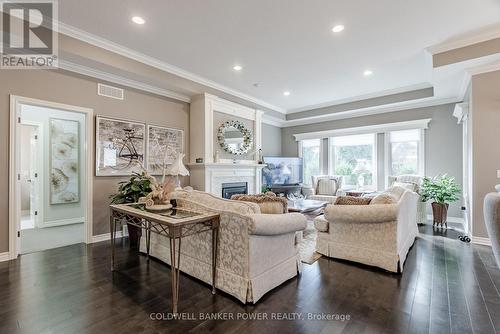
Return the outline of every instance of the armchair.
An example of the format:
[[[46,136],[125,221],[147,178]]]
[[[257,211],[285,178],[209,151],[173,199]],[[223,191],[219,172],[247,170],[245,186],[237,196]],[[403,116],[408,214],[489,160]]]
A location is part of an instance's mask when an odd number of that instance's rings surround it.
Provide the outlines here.
[[[335,203],[337,196],[342,196],[346,194],[342,189],[343,180],[343,176],[327,175],[320,175],[318,176],[312,176],[312,187],[303,187],[302,192],[306,197],[307,199],[325,201],[331,203]],[[328,184],[328,180],[332,182],[331,184]]]

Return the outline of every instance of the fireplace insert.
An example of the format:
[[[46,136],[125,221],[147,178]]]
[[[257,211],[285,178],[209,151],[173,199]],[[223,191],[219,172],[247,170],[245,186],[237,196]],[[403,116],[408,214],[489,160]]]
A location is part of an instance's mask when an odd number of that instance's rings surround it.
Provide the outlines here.
[[[223,183],[222,186],[222,197],[226,199],[230,199],[232,195],[239,194],[248,194],[248,187],[247,182],[234,182],[232,183]]]

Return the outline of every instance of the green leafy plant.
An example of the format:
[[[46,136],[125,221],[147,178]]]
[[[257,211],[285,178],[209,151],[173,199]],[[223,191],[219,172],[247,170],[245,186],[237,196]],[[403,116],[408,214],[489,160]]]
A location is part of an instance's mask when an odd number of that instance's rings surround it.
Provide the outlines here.
[[[421,187],[420,194],[422,197],[422,201],[427,202],[425,201],[432,200],[441,204],[451,203],[459,200],[459,195],[461,190],[455,179],[444,174],[445,175],[438,176],[431,178],[425,177]]]
[[[110,196],[111,202],[113,204],[135,203],[138,202],[139,198],[147,196],[152,190],[151,187],[151,181],[150,176],[146,175],[144,172],[140,173],[136,173],[134,172],[131,178],[127,181],[119,182],[118,192]]]
[[[261,188],[261,192],[265,194],[266,192],[270,191],[270,188],[267,186],[269,185],[263,184]]]

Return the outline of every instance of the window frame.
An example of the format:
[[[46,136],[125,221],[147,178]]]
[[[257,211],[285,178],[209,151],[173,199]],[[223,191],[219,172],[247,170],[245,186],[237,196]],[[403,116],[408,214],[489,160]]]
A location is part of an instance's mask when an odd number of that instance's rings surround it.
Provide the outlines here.
[[[378,133],[354,133],[344,135],[332,136],[328,137],[328,175],[336,175],[334,169],[335,153],[333,147],[334,147],[333,140],[336,137],[342,137],[362,135],[373,135],[373,148],[372,152],[373,160],[373,184],[369,186],[365,186],[364,189],[369,190],[378,190],[378,143]],[[357,188],[355,184],[353,189],[351,185],[346,188],[346,184],[342,184],[342,189],[352,190]]]
[[[324,148],[323,139],[321,138],[313,138],[309,139],[304,139],[299,141],[298,150],[298,156],[303,159],[303,141],[308,140],[319,140],[320,144],[319,149],[319,171],[320,175],[324,174],[323,166],[324,160]],[[312,181],[311,179],[306,182],[305,181],[304,172],[305,174],[305,164],[303,160],[302,171],[302,180],[303,178],[302,186],[307,187],[312,187]]]
[[[390,138],[390,134],[393,132],[409,130],[419,130],[418,157],[418,168],[417,175],[425,176],[425,128],[411,128],[409,129],[388,131],[384,133],[384,152],[385,150],[384,158],[385,180],[385,187],[388,188],[389,184],[389,176],[392,176],[392,151]]]

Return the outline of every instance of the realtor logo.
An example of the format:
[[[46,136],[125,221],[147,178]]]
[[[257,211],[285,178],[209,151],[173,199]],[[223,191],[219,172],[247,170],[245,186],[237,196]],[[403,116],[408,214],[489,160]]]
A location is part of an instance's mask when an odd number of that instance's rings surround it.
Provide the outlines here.
[[[2,21],[2,30],[0,46],[0,69],[38,69],[57,68],[57,63],[58,57],[57,52],[58,48],[57,25],[56,21],[57,9],[57,4],[56,0],[34,1],[0,1],[0,5]]]

